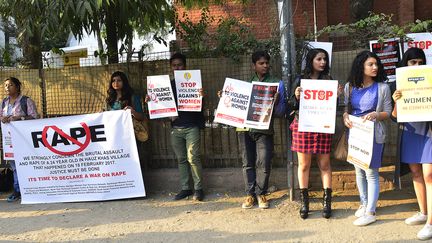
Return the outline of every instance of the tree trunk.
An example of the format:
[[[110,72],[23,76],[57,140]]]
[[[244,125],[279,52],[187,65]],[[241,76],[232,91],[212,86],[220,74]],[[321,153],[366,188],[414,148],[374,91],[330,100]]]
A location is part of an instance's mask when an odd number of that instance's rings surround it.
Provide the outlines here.
[[[107,39],[106,39],[108,55],[108,61],[110,64],[113,63],[117,63],[119,62],[118,55],[118,38],[117,29],[116,18],[115,14],[117,10],[114,4],[107,6],[106,25],[106,27]]]
[[[127,58],[127,62],[131,62],[132,57],[134,52],[133,43],[133,31],[131,30],[126,37],[126,42]]]
[[[27,67],[33,69],[41,69],[42,67],[42,63],[41,42],[41,38],[40,31],[36,30],[33,32],[33,36],[29,37],[25,34],[24,35],[21,44],[23,51],[23,57],[24,59],[23,64]]]
[[[98,57],[100,58],[102,66],[106,64],[106,56],[104,54],[104,47],[100,29],[101,29],[99,24],[96,20],[96,24],[94,25],[95,29],[95,33],[97,40],[98,46],[98,50],[99,54]]]

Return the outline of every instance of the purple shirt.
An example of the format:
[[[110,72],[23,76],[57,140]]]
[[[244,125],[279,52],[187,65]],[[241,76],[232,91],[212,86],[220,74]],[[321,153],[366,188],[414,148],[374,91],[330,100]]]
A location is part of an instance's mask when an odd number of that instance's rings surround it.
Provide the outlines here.
[[[14,116],[24,116],[26,115],[25,111],[22,110],[21,103],[20,101],[22,97],[20,94],[13,104],[9,104],[10,98],[10,97],[5,98],[4,102],[4,106],[0,115],[0,119],[5,116],[11,115]],[[27,98],[27,115],[32,117],[37,120],[38,116],[36,108],[34,101],[29,98]]]

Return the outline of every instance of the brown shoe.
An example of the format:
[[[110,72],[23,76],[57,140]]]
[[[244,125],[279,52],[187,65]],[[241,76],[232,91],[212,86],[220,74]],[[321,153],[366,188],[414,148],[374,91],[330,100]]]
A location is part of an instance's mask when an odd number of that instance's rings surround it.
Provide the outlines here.
[[[264,209],[270,208],[269,207],[269,203],[267,199],[264,195],[258,195],[257,200],[258,198],[258,204],[259,208]]]
[[[243,210],[244,209],[248,209],[252,208],[255,204],[255,197],[251,195],[248,195],[242,205]]]

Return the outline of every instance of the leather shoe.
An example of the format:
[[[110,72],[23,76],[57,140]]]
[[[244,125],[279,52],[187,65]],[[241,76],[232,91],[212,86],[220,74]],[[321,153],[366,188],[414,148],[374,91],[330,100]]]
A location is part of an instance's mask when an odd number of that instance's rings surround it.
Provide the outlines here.
[[[204,193],[202,189],[198,189],[200,190],[196,190],[194,194],[193,199],[197,201],[202,201],[204,198]]]
[[[185,198],[193,194],[192,191],[193,190],[181,190],[176,196],[175,194],[174,200],[180,200]]]

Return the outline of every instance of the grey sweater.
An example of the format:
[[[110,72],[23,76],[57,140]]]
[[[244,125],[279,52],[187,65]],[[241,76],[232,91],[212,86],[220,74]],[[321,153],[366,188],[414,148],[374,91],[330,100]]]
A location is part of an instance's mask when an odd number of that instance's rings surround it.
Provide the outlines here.
[[[388,117],[390,117],[392,109],[391,96],[390,90],[389,86],[385,83],[380,82],[379,84],[378,82],[378,100],[376,110],[376,112],[384,112],[388,113]],[[375,141],[380,144],[385,143],[387,138],[387,129],[384,123],[384,121],[375,121]],[[346,83],[344,90],[345,104],[345,106],[348,105],[349,87],[349,83]]]

